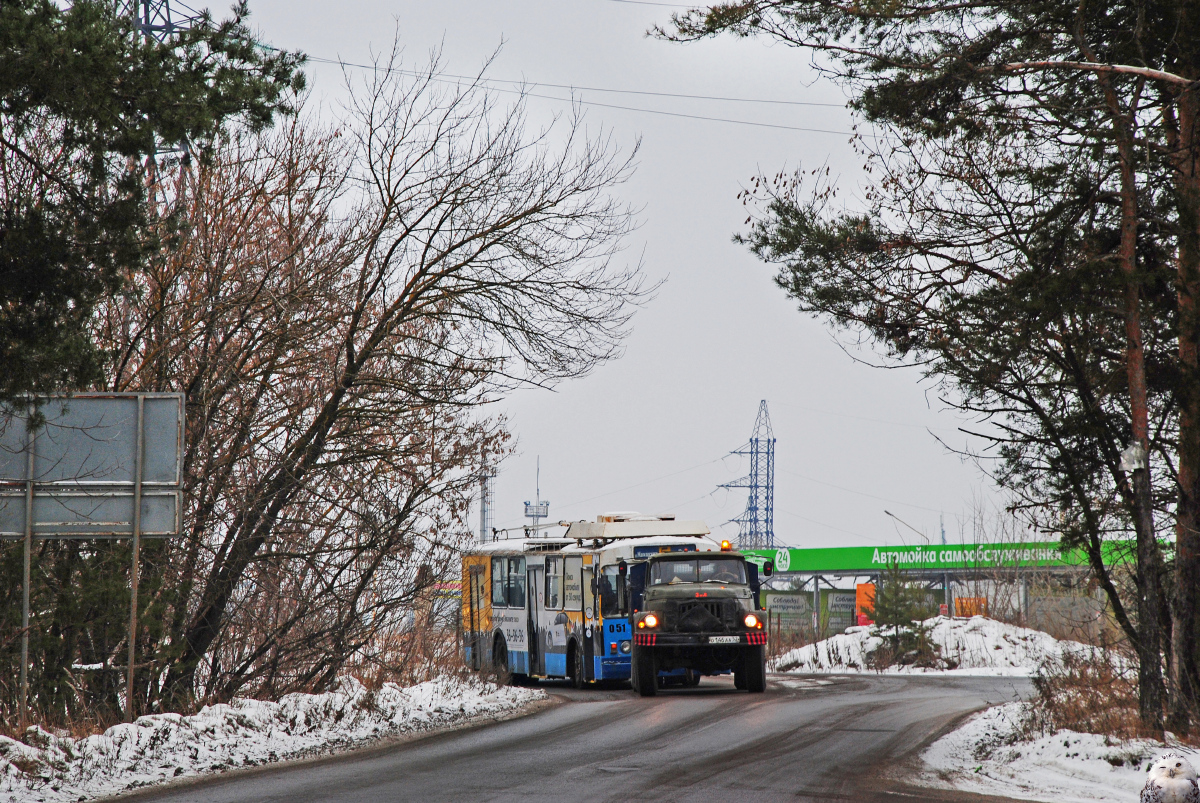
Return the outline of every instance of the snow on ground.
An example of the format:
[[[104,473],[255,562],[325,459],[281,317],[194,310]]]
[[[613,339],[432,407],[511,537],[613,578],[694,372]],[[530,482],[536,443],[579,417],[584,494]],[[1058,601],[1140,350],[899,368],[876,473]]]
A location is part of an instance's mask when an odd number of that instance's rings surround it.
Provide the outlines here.
[[[1065,730],[1028,741],[1021,740],[1024,703],[1008,703],[977,714],[957,730],[939,739],[923,753],[924,769],[920,779],[925,785],[1027,800],[1061,803],[1089,803],[1093,801],[1136,801],[1146,781],[1149,764],[1168,749],[1163,744],[1150,740],[1123,740]],[[1173,744],[1170,749],[1187,755],[1195,751]]]
[[[978,616],[967,619],[941,616],[923,621],[931,640],[940,647],[942,659],[954,669],[927,669],[910,666],[895,666],[882,670],[889,673],[913,673],[934,672],[940,674],[1017,676],[1031,676],[1044,661],[1060,660],[1064,652],[1087,652],[1094,649],[1078,642],[1058,640],[1043,632],[1015,626]],[[773,661],[771,669],[778,672],[811,673],[839,673],[869,671],[867,656],[885,642],[879,626],[849,627],[845,633],[788,652]]]
[[[923,766],[917,781],[927,786],[1027,800],[1066,803],[1101,801],[1137,801],[1150,763],[1169,748],[1153,740],[1126,740],[1065,730],[1032,739],[1025,739],[1026,703],[1016,702],[994,707],[972,717],[958,729],[936,741],[922,754]],[[900,665],[883,670],[890,673],[925,673],[945,675],[1031,676],[1044,664],[1060,661],[1066,653],[1090,653],[1094,648],[1077,642],[1057,640],[1048,634],[979,617],[964,619],[937,617],[922,623],[951,669],[925,669]],[[774,661],[774,670],[794,674],[868,672],[868,655],[885,642],[878,626],[848,628],[846,633],[788,652]],[[1170,749],[1186,753],[1195,752],[1171,742]]]
[[[335,691],[323,694],[290,694],[277,703],[235,698],[234,703],[208,706],[193,715],[163,714],[144,716],[133,723],[114,726],[102,734],[78,739],[32,730],[26,743],[0,736],[0,801],[41,801],[51,803],[85,800],[187,776],[333,752],[376,739],[451,726],[479,716],[500,717],[546,697],[538,690],[495,686],[474,680],[448,677],[404,688],[389,683],[374,693],[352,679],[343,680]]]

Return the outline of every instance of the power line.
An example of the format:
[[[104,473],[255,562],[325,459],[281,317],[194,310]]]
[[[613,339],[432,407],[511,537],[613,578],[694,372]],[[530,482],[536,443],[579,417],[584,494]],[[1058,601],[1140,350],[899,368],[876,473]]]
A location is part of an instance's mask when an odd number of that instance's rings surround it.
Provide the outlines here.
[[[846,492],[890,503],[914,508],[931,512],[942,512],[941,510],[883,497],[852,489],[814,478],[781,468],[780,471],[784,473],[801,479],[833,488]]]
[[[712,497],[712,492],[709,492],[700,496],[663,508],[659,508],[657,512],[665,513],[670,512],[685,505],[692,504],[706,499]]]
[[[561,508],[567,508],[604,498],[622,492],[638,488],[692,471],[705,466],[724,460],[725,454],[721,457],[653,478],[628,486],[610,491],[588,498],[561,504]],[[689,503],[684,502],[674,507]]]
[[[851,136],[854,132],[801,127],[705,116],[615,105],[583,100],[579,101],[587,105],[681,118],[728,123],[775,129]],[[565,100],[563,99],[530,94],[534,97],[539,97],[554,100]]]
[[[895,426],[947,432],[956,432],[961,431],[956,428],[926,425],[908,422],[895,421],[851,414],[843,412],[833,411],[810,407],[789,402],[780,402],[783,406],[816,413]]]
[[[591,106],[681,118],[813,133],[823,133],[850,136],[855,132],[766,123],[753,121],[626,106],[581,99],[578,102]],[[599,88],[576,87],[560,84],[534,83],[529,85],[580,90],[723,101],[818,106],[842,108],[837,104],[811,102],[724,98],[716,96],[689,95],[678,93],[660,93],[636,90],[615,90]],[[489,84],[500,83],[519,84],[516,82],[443,73],[435,76],[428,76],[431,80],[447,83],[454,83],[465,80]],[[338,66],[372,70],[381,69],[374,65],[362,64],[313,56],[307,56],[310,61]],[[496,87],[489,87],[494,91],[568,103],[572,99],[534,93],[521,90],[508,90]],[[413,76],[424,76],[424,73],[396,68],[382,68],[387,72]]]
[[[845,104],[808,101],[797,101],[755,98],[739,98],[723,96],[714,96],[641,90],[617,89],[566,84],[557,84],[541,82],[531,82],[528,86],[620,94],[631,94],[635,95],[728,102],[837,108],[846,108]],[[521,84],[521,82],[501,79],[481,79],[491,83],[500,83]],[[448,76],[473,81],[467,76]]]
[[[869,542],[877,542],[878,538],[873,538],[829,524],[822,522],[776,507],[776,510],[785,514],[819,526],[859,538]]]
[[[560,84],[544,82],[527,82],[508,79],[497,79],[446,73],[438,73],[441,78],[490,83],[498,83],[536,87],[637,95],[731,102],[840,108],[845,108],[845,104],[809,101],[798,101],[756,98],[743,98],[664,92],[644,90],[619,89],[571,84]],[[379,69],[376,65],[361,64],[314,56],[308,56],[308,60],[339,66],[347,66],[365,69]],[[395,72],[412,76],[423,76],[427,73],[397,68],[382,68],[388,72]]]
[[[650,0],[608,0],[612,2],[627,4],[674,8],[692,9],[696,7],[687,5],[663,3],[657,2],[650,2]]]

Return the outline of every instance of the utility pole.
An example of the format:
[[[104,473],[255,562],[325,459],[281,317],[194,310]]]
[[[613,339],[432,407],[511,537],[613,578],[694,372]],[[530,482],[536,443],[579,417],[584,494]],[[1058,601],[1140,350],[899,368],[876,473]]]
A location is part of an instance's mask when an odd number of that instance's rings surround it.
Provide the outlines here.
[[[480,478],[480,508],[479,541],[483,543],[493,540],[494,536],[492,532],[492,518],[495,505],[493,481],[498,473],[496,468],[485,463],[481,469]]]
[[[911,530],[923,539],[927,545],[930,543],[928,537],[921,531],[917,529],[886,509],[885,508],[884,513],[906,527]]]
[[[944,600],[948,616],[953,617],[954,613],[954,604],[952,592],[951,577],[948,572],[943,574],[944,594]],[[941,543],[944,547],[947,543],[944,523],[944,514],[939,514],[939,522],[941,538]]]
[[[542,500],[540,494],[540,455],[537,460],[537,467],[535,491],[535,502],[531,504],[528,500],[525,503],[525,517],[532,519],[532,530],[533,538],[537,536],[539,524],[540,520],[548,517],[548,501]]]

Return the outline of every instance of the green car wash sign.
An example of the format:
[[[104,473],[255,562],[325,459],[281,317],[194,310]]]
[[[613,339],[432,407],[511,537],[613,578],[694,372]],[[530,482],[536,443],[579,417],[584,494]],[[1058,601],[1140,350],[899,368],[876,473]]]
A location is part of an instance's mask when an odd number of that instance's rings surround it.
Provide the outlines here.
[[[759,562],[772,559],[776,572],[872,572],[884,569],[894,563],[902,569],[974,569],[1000,567],[1042,567],[1053,568],[1076,567],[1083,568],[1088,565],[1086,553],[1081,549],[1062,550],[1056,542],[966,544],[952,545],[925,545],[909,547],[856,547],[803,549],[783,548],[772,550],[747,550],[743,553]],[[1103,543],[1103,557],[1106,565],[1125,564],[1131,557],[1132,542],[1114,541]]]

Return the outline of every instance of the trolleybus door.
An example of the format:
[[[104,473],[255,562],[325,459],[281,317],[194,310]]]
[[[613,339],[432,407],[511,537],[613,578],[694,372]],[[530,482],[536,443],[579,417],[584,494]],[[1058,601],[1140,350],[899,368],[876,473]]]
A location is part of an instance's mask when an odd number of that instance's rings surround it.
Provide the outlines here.
[[[592,565],[584,565],[582,573],[582,583],[585,632],[583,656],[584,660],[584,679],[595,680],[594,661],[596,640],[603,638],[594,591],[594,571]]]
[[[481,629],[480,612],[484,593],[483,588],[483,566],[471,565],[468,572],[470,620],[468,624],[469,629],[467,637],[471,650],[471,668],[475,670],[482,668],[480,629]]]
[[[545,646],[542,639],[541,626],[545,618],[543,614],[545,608],[544,591],[544,566],[535,566],[530,564],[527,571],[528,587],[527,624],[529,652],[529,675],[545,675]]]

